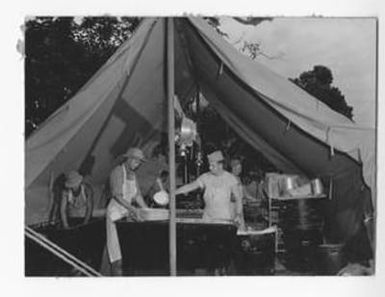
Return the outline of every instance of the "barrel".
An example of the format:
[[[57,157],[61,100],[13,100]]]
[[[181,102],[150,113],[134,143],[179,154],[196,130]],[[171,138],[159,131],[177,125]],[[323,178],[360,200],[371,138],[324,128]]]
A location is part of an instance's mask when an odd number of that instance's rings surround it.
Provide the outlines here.
[[[297,200],[282,201],[280,208],[280,217],[279,224],[282,229],[283,233],[282,239],[284,244],[286,263],[287,267],[291,270],[312,273],[314,272],[314,262],[317,246],[323,243],[322,227],[323,225],[323,218],[321,209],[322,201],[318,199],[295,199]]]
[[[321,210],[322,200],[316,199],[297,199],[295,200],[285,201],[283,205],[280,207],[281,211],[281,217],[280,221],[285,227],[285,229],[298,230],[309,230],[318,229],[322,228],[323,222],[323,218]]]

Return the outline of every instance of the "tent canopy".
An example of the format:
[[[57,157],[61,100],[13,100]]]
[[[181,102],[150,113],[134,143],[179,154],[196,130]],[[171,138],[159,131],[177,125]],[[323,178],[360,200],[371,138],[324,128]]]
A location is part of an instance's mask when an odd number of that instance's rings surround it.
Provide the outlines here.
[[[375,131],[357,125],[310,95],[285,78],[280,76],[257,62],[242,55],[213,30],[205,21],[199,18],[174,18],[175,93],[182,100],[188,99],[198,87],[205,97],[217,110],[222,117],[242,138],[259,151],[283,172],[304,174],[310,177],[320,177],[333,184],[330,219],[334,227],[332,237],[339,241],[352,234],[362,218],[368,198],[375,195]],[[48,215],[49,201],[48,189],[51,179],[64,172],[81,168],[90,175],[96,184],[102,184],[106,181],[114,163],[114,159],[130,146],[141,146],[147,154],[158,142],[162,132],[167,132],[167,118],[166,75],[167,71],[166,18],[151,18],[143,20],[130,40],[124,43],[107,62],[77,94],[54,114],[26,141],[26,223],[31,224],[45,221]]]

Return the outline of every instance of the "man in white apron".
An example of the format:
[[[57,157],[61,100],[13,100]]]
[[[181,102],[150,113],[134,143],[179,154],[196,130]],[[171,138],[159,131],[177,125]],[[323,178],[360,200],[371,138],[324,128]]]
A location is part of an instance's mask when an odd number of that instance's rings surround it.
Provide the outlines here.
[[[239,183],[235,176],[224,169],[224,158],[221,151],[215,151],[207,156],[208,158],[210,171],[199,176],[196,180],[177,189],[175,194],[184,194],[200,188],[204,189],[204,197],[205,205],[203,217],[204,220],[219,221],[232,221],[239,226],[242,222],[242,195],[240,189]]]
[[[72,171],[67,174],[65,184],[65,189],[63,189],[62,193],[60,209],[60,215],[63,227],[66,229],[70,228],[71,222],[70,218],[76,218],[83,219],[82,223],[87,224],[91,217],[93,208],[93,193],[91,188],[83,183],[83,178],[77,171]]]
[[[112,267],[112,271],[114,275],[121,275],[122,258],[115,221],[127,216],[134,220],[141,220],[137,207],[136,209],[131,203],[135,200],[139,207],[146,208],[147,206],[144,201],[139,188],[135,172],[145,159],[142,151],[137,148],[131,148],[123,155],[124,159],[123,163],[114,168],[110,176],[110,183],[112,198],[107,206],[106,221],[107,249],[110,263]]]

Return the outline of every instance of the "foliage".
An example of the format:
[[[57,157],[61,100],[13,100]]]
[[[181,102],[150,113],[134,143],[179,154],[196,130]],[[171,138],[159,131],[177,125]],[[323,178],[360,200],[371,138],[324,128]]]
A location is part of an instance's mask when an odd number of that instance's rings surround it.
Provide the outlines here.
[[[261,52],[260,44],[256,42],[252,42],[244,41],[243,46],[240,50],[241,52],[246,53],[250,56],[250,58],[254,60]]]
[[[240,51],[248,56],[253,60],[257,58],[259,55],[271,60],[280,58],[284,55],[283,54],[282,52],[278,52],[280,53],[274,55],[268,54],[264,51],[261,48],[261,44],[258,42],[251,42],[244,40],[243,45],[240,49]]]
[[[353,118],[353,107],[349,106],[345,100],[345,97],[337,87],[332,86],[333,76],[331,70],[324,66],[318,65],[313,67],[313,69],[309,71],[306,71],[300,74],[299,78],[291,79],[290,80],[315,97],[326,104],[332,109],[342,114],[352,120]]]
[[[25,28],[25,132],[27,137],[45,120],[76,93],[106,61],[124,41],[129,38],[139,23],[140,18],[130,17],[85,17],[77,20],[72,17],[37,17],[26,22]],[[205,17],[206,21],[220,34],[226,38],[227,34],[220,30],[220,17]],[[233,18],[239,22],[255,26],[269,18]],[[246,47],[252,50],[252,45]]]
[[[27,138],[34,129],[77,92],[106,61],[123,41],[128,38],[139,23],[140,18],[128,18],[100,17],[95,18],[87,17],[78,22],[72,17],[38,17],[26,22],[25,27],[25,130]]]
[[[249,25],[256,26],[265,21],[271,21],[274,19],[270,17],[244,17],[246,18],[238,17],[234,17],[233,19],[245,25]]]
[[[26,79],[25,86],[25,125],[26,137],[30,136],[34,129],[74,95],[106,61],[124,41],[131,37],[140,20],[139,18],[91,17],[86,17],[79,20],[72,17],[37,17],[26,22],[25,27],[25,75]],[[253,150],[233,133],[212,107],[208,106],[202,110],[202,128],[205,140],[210,141],[212,146],[219,147],[231,154],[252,154]],[[205,17],[206,21],[220,34],[225,37],[228,35],[220,30],[220,17]],[[255,26],[269,18],[235,18],[238,22]],[[255,152],[254,160],[263,158],[261,154]],[[252,49],[251,45],[244,48]],[[217,125],[218,121],[224,125]]]
[[[266,17],[244,17],[246,18],[238,17],[233,17],[234,20],[244,25],[249,25],[256,26],[265,21],[270,21],[274,18]],[[228,34],[222,31],[220,27],[221,25],[220,17],[204,17],[204,18],[208,23],[210,25],[221,35],[224,37],[228,37]]]
[[[243,39],[243,46],[239,50],[248,56],[253,60],[257,58],[257,56],[264,56],[265,58],[272,59],[280,58],[283,54],[281,53],[275,56],[269,55],[262,50],[260,42],[251,42]],[[234,20],[244,25],[256,26],[265,21],[272,21],[274,18],[266,17],[233,17]],[[223,32],[220,27],[221,26],[221,22],[220,18],[216,17],[208,17],[204,19],[221,35],[225,38],[229,37],[227,33]],[[241,41],[242,37],[237,42],[237,43]]]
[[[207,22],[210,25],[215,29],[217,33],[225,37],[228,37],[228,34],[222,31],[220,28],[221,25],[220,20],[218,17],[204,17],[204,18]]]

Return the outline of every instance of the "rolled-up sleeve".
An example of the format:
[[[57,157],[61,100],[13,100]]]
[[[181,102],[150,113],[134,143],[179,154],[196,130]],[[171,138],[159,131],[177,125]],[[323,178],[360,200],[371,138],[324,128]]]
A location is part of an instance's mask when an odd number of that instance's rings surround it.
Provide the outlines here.
[[[121,166],[118,166],[114,168],[110,175],[110,187],[112,196],[117,197],[122,197],[123,195],[123,191],[124,175]]]

